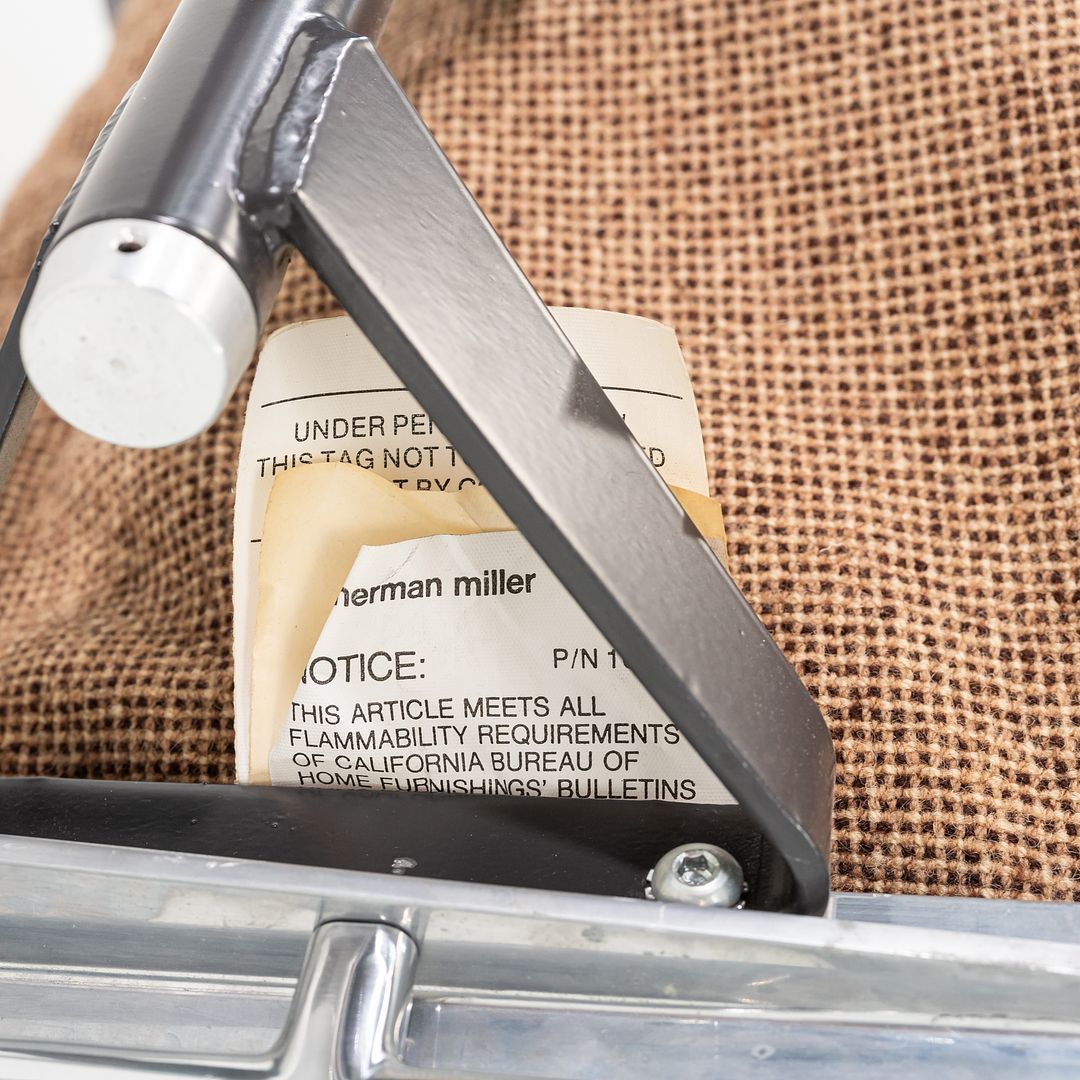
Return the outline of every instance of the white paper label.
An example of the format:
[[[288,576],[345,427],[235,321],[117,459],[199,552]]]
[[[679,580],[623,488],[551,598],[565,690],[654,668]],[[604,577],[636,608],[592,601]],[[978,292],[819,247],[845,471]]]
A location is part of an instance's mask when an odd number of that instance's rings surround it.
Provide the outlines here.
[[[239,781],[247,781],[252,668],[261,530],[273,476],[309,464],[332,460],[379,473],[398,486],[417,491],[454,490],[477,479],[351,320],[340,318],[297,324],[272,335],[260,357],[244,428],[235,514],[233,575],[234,591],[235,730]],[[555,308],[554,315],[668,484],[707,495],[707,474],[696,405],[675,335],[669,327],[627,314]],[[593,627],[518,535],[409,541],[417,547],[409,555],[442,579],[448,571],[434,566],[440,551],[460,566],[487,543],[499,543],[507,572],[543,572],[546,608],[556,623],[576,626],[577,647],[605,645]],[[413,638],[430,642],[432,661],[440,649],[457,649],[453,634],[436,649],[440,619],[458,618],[457,596],[426,597],[425,605],[379,605],[380,628],[407,617],[406,608],[415,607]],[[458,680],[451,685],[445,659],[440,684],[452,698],[472,691],[461,673],[495,672],[504,662],[518,664],[497,651],[462,656]],[[488,641],[506,635],[522,598],[509,596],[510,608],[475,607],[475,634],[481,635],[484,610],[491,618]],[[575,671],[555,668],[536,696],[551,697],[566,676],[575,686],[600,680],[600,669]],[[352,574],[377,582],[378,569],[366,567],[370,559],[394,558],[394,546],[364,550]],[[610,672],[610,709],[621,710],[627,681],[644,694],[629,672]],[[691,781],[700,800],[707,777],[684,767],[666,771]],[[659,778],[661,748],[657,745],[647,768]],[[522,669],[497,675],[522,686]],[[512,632],[518,636],[534,635],[534,625],[522,623]],[[607,780],[607,772],[582,772],[582,779]],[[336,606],[327,634],[347,609]],[[645,695],[646,707],[664,724],[663,716]],[[680,759],[693,751],[685,744],[679,748]],[[549,634],[537,626],[538,641]],[[595,692],[581,689],[585,702]]]
[[[276,784],[406,791],[730,803],[729,795],[519,533],[487,533],[468,536],[436,536],[362,549],[325,627],[271,755],[271,781]]]

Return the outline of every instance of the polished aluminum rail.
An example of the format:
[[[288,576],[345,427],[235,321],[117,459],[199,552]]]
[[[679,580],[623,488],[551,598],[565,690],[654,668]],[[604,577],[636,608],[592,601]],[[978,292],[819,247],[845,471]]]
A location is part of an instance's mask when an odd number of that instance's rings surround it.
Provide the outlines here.
[[[399,1078],[491,1077],[836,1077],[865,1069],[876,1077],[1075,1076],[1080,1066],[1080,920],[1073,906],[915,897],[834,896],[829,917],[809,917],[602,898],[18,838],[0,838],[0,1077],[153,1076]]]

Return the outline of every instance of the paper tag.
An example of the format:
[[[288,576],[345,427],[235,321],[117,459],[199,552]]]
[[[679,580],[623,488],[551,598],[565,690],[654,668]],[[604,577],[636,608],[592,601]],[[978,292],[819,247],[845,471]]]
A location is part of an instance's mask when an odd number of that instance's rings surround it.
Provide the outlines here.
[[[273,335],[262,352],[252,391],[243,438],[236,501],[234,565],[237,770],[241,783],[250,779],[251,684],[262,524],[273,479],[302,466],[328,462],[384,477],[404,493],[453,492],[477,487],[476,477],[349,319],[339,318],[295,325]],[[556,309],[553,313],[665,479],[674,486],[707,495],[707,475],[696,407],[674,333],[660,324],[630,316],[576,309]],[[520,546],[519,559],[536,559],[519,537],[509,543]],[[585,619],[571,599],[564,597],[578,617]],[[587,619],[583,625],[596,636]]]
[[[438,535],[361,549],[304,672],[270,757],[270,780],[275,784],[401,791],[731,803],[731,797],[519,533],[493,532],[463,536]]]

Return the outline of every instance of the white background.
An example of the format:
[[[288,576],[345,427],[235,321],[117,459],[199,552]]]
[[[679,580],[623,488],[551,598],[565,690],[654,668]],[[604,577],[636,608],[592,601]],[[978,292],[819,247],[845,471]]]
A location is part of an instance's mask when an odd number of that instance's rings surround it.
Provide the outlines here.
[[[105,62],[112,36],[108,0],[0,0],[0,207],[5,203],[19,178],[33,164],[74,99],[90,83]]]

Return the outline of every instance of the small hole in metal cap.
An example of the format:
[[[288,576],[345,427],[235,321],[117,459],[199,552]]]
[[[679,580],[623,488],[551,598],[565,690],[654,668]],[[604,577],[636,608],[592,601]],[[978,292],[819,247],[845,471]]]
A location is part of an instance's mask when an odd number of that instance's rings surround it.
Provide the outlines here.
[[[141,251],[145,245],[145,238],[129,232],[124,234],[117,244],[117,250],[122,253],[135,253]]]

